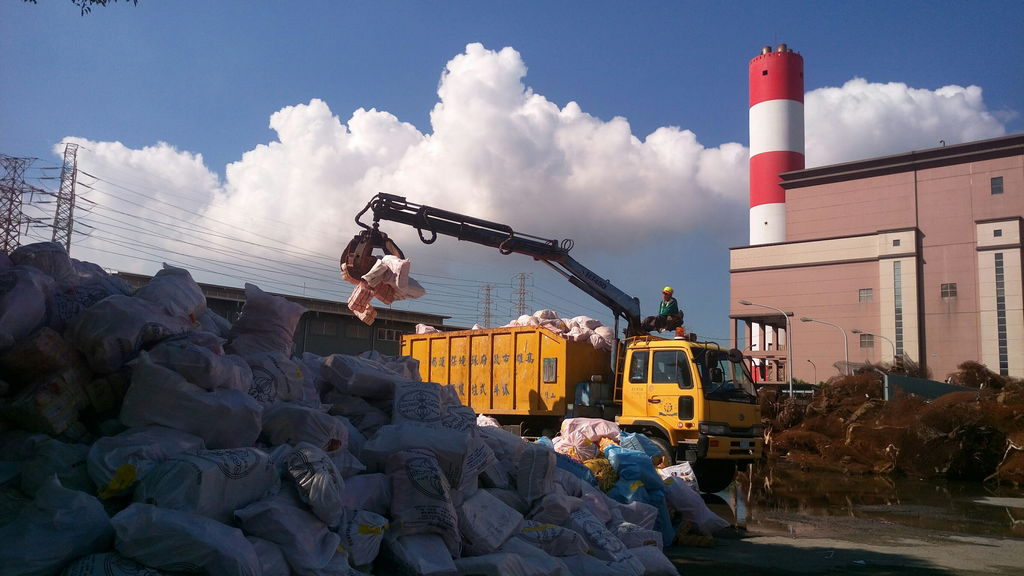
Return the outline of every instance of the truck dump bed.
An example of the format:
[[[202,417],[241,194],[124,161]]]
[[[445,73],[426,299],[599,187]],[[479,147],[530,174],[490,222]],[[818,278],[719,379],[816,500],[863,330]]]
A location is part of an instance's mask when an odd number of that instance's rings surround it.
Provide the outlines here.
[[[567,403],[572,403],[577,382],[590,382],[593,375],[600,375],[604,382],[610,382],[610,352],[595,349],[589,342],[574,342],[546,329],[538,327],[516,327],[409,335],[402,337],[402,354],[418,359],[422,380],[455,386],[463,403],[483,415],[565,415]]]

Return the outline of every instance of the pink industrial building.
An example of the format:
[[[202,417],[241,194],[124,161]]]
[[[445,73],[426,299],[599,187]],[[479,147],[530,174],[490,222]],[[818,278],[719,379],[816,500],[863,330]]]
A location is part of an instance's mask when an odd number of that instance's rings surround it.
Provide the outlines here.
[[[935,379],[943,379],[963,361],[974,360],[1001,374],[1024,378],[1024,291],[1022,287],[1022,245],[1024,206],[1024,134],[783,173],[780,186],[784,191],[784,240],[730,250],[731,328],[733,343],[766,365],[766,381],[785,382],[791,377],[810,382],[826,380],[846,369],[842,361],[888,363],[903,357],[928,367]]]

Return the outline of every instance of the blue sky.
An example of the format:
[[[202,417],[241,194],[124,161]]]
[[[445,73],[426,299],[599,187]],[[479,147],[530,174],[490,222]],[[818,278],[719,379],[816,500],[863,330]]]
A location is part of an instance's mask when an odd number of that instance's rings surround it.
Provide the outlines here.
[[[122,2],[82,16],[70,2],[40,0],[38,6],[10,0],[0,5],[0,154],[38,158],[28,173],[29,183],[52,192],[64,142],[78,142],[82,189],[71,256],[111,268],[153,274],[164,261],[189,268],[198,280],[233,285],[252,282],[274,291],[344,299],[349,287],[337,279],[336,256],[354,232],[353,215],[377,190],[507,223],[524,233],[576,240],[573,256],[654,310],[663,284],[675,285],[690,329],[726,341],[728,334],[728,248],[746,244],[747,65],[763,45],[785,42],[805,58],[808,165],[821,165],[1024,131],[1023,2],[326,2]],[[510,320],[513,275],[531,273],[529,308],[605,318],[601,307],[537,262],[451,240],[426,247],[395,226],[384,229],[399,238],[429,296],[395,306],[452,314],[454,325],[479,322],[483,285],[493,285],[493,323]],[[52,221],[52,205],[37,195],[26,199],[26,215]],[[50,238],[48,229],[28,228],[22,243]]]

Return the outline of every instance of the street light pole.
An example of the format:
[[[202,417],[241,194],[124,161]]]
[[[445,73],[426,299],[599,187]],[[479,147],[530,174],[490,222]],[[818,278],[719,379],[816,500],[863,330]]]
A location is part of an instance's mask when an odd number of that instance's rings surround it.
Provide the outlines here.
[[[895,365],[897,355],[896,351],[896,347],[894,342],[886,337],[879,334],[872,333],[863,331],[855,328],[851,330],[852,333],[857,334],[865,334],[880,338],[884,340],[889,343],[892,349],[893,361]]]
[[[807,362],[811,364],[813,369],[813,374],[814,384],[817,385],[816,372],[816,367],[815,363],[811,360],[807,358]]]
[[[821,320],[807,317],[802,317],[799,319],[803,322],[816,322],[834,327],[842,333],[844,342],[845,371],[844,371],[845,375],[849,376],[849,364],[848,341],[847,332],[840,326],[831,322]]]
[[[794,396],[793,377],[793,367],[792,333],[790,322],[790,317],[794,313],[788,313],[781,309],[773,306],[756,303],[745,300],[739,300],[739,304],[747,306],[756,306],[777,311],[782,315],[786,323],[786,342],[787,370],[789,393],[790,397]]]

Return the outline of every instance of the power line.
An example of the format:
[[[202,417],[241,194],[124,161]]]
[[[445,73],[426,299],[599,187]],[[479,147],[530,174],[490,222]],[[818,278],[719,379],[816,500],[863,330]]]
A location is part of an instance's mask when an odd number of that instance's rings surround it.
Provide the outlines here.
[[[77,183],[80,189],[76,195],[76,226],[81,226],[85,233],[74,230],[72,236],[90,250],[145,262],[167,263],[238,281],[255,281],[253,274],[283,288],[283,292],[304,292],[312,281],[316,292],[344,300],[350,292],[347,285],[337,280],[336,258],[299,247],[205,215],[197,210],[192,210],[79,169]],[[443,309],[454,318],[467,319],[468,326],[481,310],[470,303],[477,299],[480,286],[490,285],[489,281],[417,272],[415,276],[428,290],[425,297],[417,300],[414,306],[420,310],[427,307]],[[528,295],[524,279],[520,309],[526,314]],[[106,198],[136,209],[117,209]],[[143,198],[145,202],[136,201],[115,190]],[[104,243],[126,249],[122,251],[105,249]],[[414,304],[406,301],[397,304],[399,309]],[[251,248],[258,248],[266,254],[253,254]],[[300,284],[293,280],[297,277],[306,280]],[[83,181],[82,177],[92,179],[92,183]],[[90,198],[99,193],[103,198]]]

